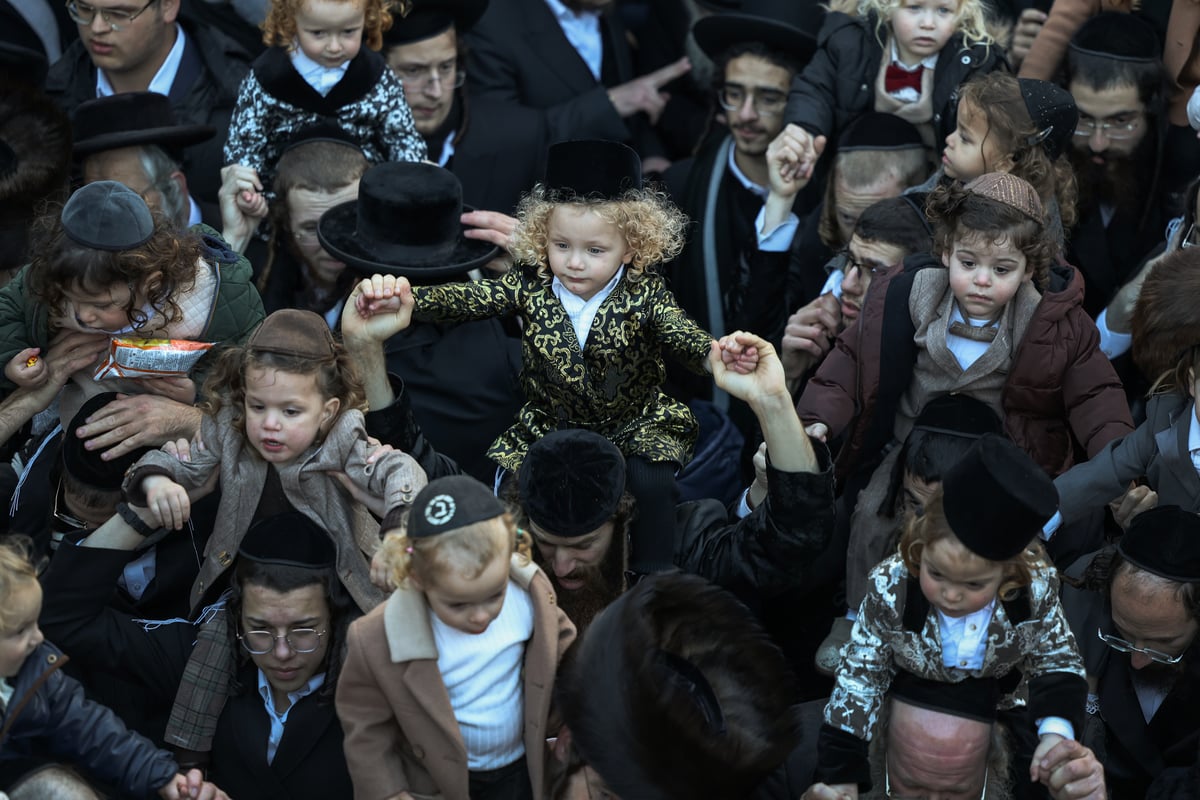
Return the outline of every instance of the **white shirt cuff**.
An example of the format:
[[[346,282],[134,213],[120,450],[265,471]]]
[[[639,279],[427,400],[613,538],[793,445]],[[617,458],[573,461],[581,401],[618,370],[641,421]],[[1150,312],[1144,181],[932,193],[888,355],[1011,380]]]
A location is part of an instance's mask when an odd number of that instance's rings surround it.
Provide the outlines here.
[[[1063,524],[1063,518],[1060,510],[1055,513],[1045,525],[1039,535],[1043,540],[1048,542]]]
[[[758,213],[755,222],[755,228],[757,236],[758,249],[763,252],[786,252],[790,247],[799,225],[799,218],[793,213],[789,213],[788,218],[769,231],[764,231],[765,213],[765,205]]]
[[[1066,739],[1072,740],[1076,738],[1074,729],[1072,724],[1064,718],[1051,716],[1043,718],[1037,720],[1038,732],[1039,737],[1051,734],[1057,734]]]
[[[741,495],[735,512],[738,518],[741,519],[748,517],[753,513],[748,501],[749,491],[750,491],[748,487]]]
[[[829,274],[826,281],[820,291],[821,295],[832,293],[840,301],[842,294],[842,285],[845,275],[843,271],[838,269],[834,269]]]
[[[1132,341],[1132,334],[1126,334],[1113,332],[1107,327],[1106,320],[1107,308],[1100,313],[1095,322],[1100,336],[1099,349],[1111,360],[1129,351]]]

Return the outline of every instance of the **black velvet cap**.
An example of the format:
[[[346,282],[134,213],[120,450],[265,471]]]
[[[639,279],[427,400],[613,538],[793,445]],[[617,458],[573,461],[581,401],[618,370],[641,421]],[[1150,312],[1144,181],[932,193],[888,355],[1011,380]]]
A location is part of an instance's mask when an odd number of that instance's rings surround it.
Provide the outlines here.
[[[470,30],[488,8],[488,0],[416,0],[410,12],[405,16],[393,13],[393,25],[383,34],[384,48],[408,44],[426,40],[442,34],[453,25],[459,37]]]
[[[518,473],[519,498],[523,509],[530,520],[549,535],[569,538],[583,536],[595,530],[614,516],[625,489],[626,470],[624,457],[614,444],[601,435],[586,430],[572,429],[549,433],[529,447]]]
[[[331,142],[345,145],[361,152],[362,148],[356,139],[334,122],[328,121],[322,121],[304,127],[295,132],[284,147],[281,153],[285,153],[297,147],[314,142]]]
[[[817,42],[816,37],[824,15],[824,8],[810,0],[743,0],[736,6],[697,20],[692,29],[696,42],[709,58],[718,59],[731,47],[745,43],[760,43],[770,50],[782,52],[801,64],[806,63],[816,50]]]
[[[1033,79],[1019,78],[1019,84],[1024,102],[1037,131],[1031,144],[1040,143],[1053,161],[1066,151],[1078,123],[1079,113],[1073,98],[1066,90],[1051,82]]]
[[[1200,583],[1200,515],[1169,505],[1154,508],[1137,515],[1117,544],[1117,551],[1129,562],[1142,569],[1170,580],[1185,583]]]
[[[423,538],[446,533],[477,522],[496,518],[505,513],[505,508],[489,488],[475,478],[465,475],[456,475],[437,479],[429,483],[418,493],[409,511],[407,533],[410,538]]]
[[[914,422],[913,429],[948,435],[977,439],[987,434],[1002,434],[1002,424],[995,412],[986,404],[965,394],[946,394],[929,401]]]
[[[994,561],[1005,561],[1018,555],[1025,549],[1058,509],[1058,494],[1049,476],[1022,450],[1001,435],[989,434],[980,438],[960,461],[947,472],[943,479],[943,506],[947,520],[954,533],[966,548],[983,558]]]
[[[1149,23],[1132,14],[1112,11],[1107,11],[1094,15],[1082,25],[1071,39],[1070,48],[1078,52],[1129,62],[1153,62],[1162,59],[1162,46],[1154,27]]]
[[[838,140],[837,152],[902,150],[911,149],[923,149],[924,145],[920,132],[912,123],[892,114],[871,111],[858,117],[846,127]]]
[[[988,723],[995,722],[998,716],[997,706],[1001,694],[997,680],[993,678],[968,679],[958,682],[947,682],[924,679],[902,669],[898,671],[888,691],[890,697],[918,707]]]
[[[616,200],[630,190],[639,190],[643,186],[641,160],[635,150],[621,143],[604,140],[573,140],[554,144],[549,147],[543,184],[555,201],[584,200]]]
[[[337,559],[336,549],[332,539],[328,533],[305,515],[299,512],[288,512],[259,520],[254,523],[244,536],[238,550],[239,557],[260,563],[316,569],[334,567]]]
[[[354,270],[370,274],[381,272],[416,278],[435,278],[459,275],[488,262],[499,254],[499,249],[489,243],[465,238],[460,220],[463,210],[472,210],[463,204],[461,183],[450,171],[428,163],[388,162],[369,168],[361,178],[358,199],[331,208],[322,215],[318,224],[318,236],[324,250]]]
[[[143,447],[108,461],[102,460],[103,449],[87,450],[84,446],[84,442],[75,435],[76,430],[86,424],[86,419],[119,397],[116,392],[104,392],[89,398],[80,408],[64,431],[61,449],[64,469],[72,478],[85,485],[97,489],[114,491],[120,489],[125,474],[142,456],[154,448]]]
[[[67,237],[85,247],[114,252],[134,249],[147,242],[154,234],[154,221],[150,211],[142,197],[122,184],[114,181],[97,181],[81,187],[69,199],[62,210],[61,221]]]
[[[120,93],[87,101],[78,106],[72,116],[74,139],[73,153],[78,157],[127,146],[150,144],[171,150],[205,141],[215,135],[215,128],[207,125],[179,125],[167,97],[154,91]]]

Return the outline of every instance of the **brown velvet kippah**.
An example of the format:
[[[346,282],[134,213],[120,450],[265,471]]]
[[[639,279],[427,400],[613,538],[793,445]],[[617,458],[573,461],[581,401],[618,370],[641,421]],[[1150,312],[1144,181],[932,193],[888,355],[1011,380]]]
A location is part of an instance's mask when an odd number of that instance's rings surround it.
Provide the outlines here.
[[[314,312],[296,309],[283,309],[270,314],[252,334],[247,344],[250,351],[267,352],[322,361],[333,359],[336,355],[334,338],[324,318]]]
[[[489,488],[473,477],[462,475],[456,475],[437,479],[427,484],[414,499],[408,518],[407,535],[411,538],[424,538],[449,532],[477,522],[496,518],[504,514],[506,510]]]
[[[964,187],[966,191],[1004,204],[1013,208],[1039,223],[1044,223],[1044,212],[1040,199],[1032,185],[1023,179],[1008,173],[987,173],[971,181]]]

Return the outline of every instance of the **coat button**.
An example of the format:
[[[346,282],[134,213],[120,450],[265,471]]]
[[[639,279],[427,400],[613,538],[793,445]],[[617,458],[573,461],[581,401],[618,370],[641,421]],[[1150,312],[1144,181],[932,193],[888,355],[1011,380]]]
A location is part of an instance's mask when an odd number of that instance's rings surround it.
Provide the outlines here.
[[[960,667],[966,667],[968,663],[966,660],[962,660],[958,663]]]
[[[218,562],[223,567],[228,567],[232,563],[233,557],[228,551],[221,551],[218,555]]]
[[[965,65],[971,65],[972,60],[970,55],[963,55],[961,58],[961,63]]]
[[[421,746],[417,745],[418,746],[414,746],[413,751],[414,756],[419,760],[423,760],[425,757],[425,752]]]
[[[47,664],[54,664],[58,661],[58,656],[52,653],[47,656]]]

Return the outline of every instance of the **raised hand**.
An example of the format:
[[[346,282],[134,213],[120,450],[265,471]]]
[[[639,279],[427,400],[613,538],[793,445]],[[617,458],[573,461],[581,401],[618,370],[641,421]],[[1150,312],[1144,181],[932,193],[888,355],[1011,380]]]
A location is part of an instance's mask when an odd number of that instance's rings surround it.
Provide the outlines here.
[[[410,326],[414,303],[410,282],[404,277],[377,274],[359,282],[350,295],[343,310],[342,323],[343,336],[348,342],[355,339],[369,339],[382,342]]]
[[[639,112],[645,112],[649,117],[652,124],[656,123],[669,98],[669,94],[661,91],[661,87],[690,71],[691,67],[690,62],[686,56],[673,63],[608,90],[609,100],[623,119]]]

